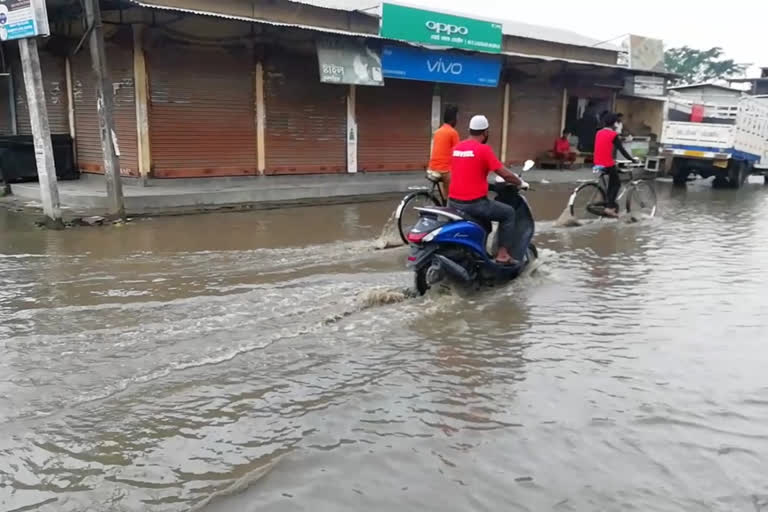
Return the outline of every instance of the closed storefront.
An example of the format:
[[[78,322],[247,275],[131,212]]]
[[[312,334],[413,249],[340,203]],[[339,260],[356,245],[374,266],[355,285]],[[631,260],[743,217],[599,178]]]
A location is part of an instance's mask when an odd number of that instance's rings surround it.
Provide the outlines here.
[[[454,104],[460,108],[458,129],[463,137],[468,135],[467,127],[472,114],[485,113],[492,125],[492,143],[497,152],[500,148],[502,97],[498,84],[502,60],[495,56],[431,50],[403,46],[385,45],[382,50],[383,75],[387,78],[384,94],[378,95],[361,90],[357,111],[360,136],[359,161],[363,170],[383,170],[424,169],[429,160],[432,125],[433,94],[437,83],[442,106]],[[394,139],[396,151],[389,150]],[[402,166],[416,161],[416,166]],[[370,133],[377,133],[375,140]]]
[[[424,170],[429,160],[431,129],[431,103],[433,84],[425,82],[389,79],[384,87],[358,87],[356,111],[359,135],[358,150],[359,169],[363,171],[387,171]]]
[[[130,38],[121,38],[106,44],[107,61],[113,85],[115,130],[120,158],[120,171],[123,176],[138,176],[137,149],[137,132],[132,50],[130,44]],[[104,172],[97,108],[96,82],[92,71],[90,55],[87,51],[80,51],[72,60],[73,86],[77,155],[79,168],[85,172],[100,173]]]
[[[468,127],[470,119],[475,115],[482,114],[488,118],[490,125],[490,134],[489,143],[499,157],[501,150],[503,115],[503,87],[489,88],[460,85],[451,85],[445,84],[440,86],[441,93],[442,111],[448,105],[456,105],[459,109],[459,115],[457,128],[462,139],[466,138],[469,134]]]
[[[174,44],[169,42],[160,47],[147,49],[150,87],[150,140],[153,175],[157,178],[253,175],[257,173],[257,144],[254,95],[254,69],[252,52],[243,48],[227,49]]]
[[[346,171],[346,100],[349,87],[345,85],[325,84],[319,81],[318,63],[316,56],[278,53],[268,56],[265,67],[265,84],[266,122],[265,139],[266,174],[277,174],[337,173]]]
[[[46,103],[49,119],[50,130],[52,134],[69,134],[69,129],[65,66],[65,59],[60,56],[56,56],[46,51],[40,51],[39,53]],[[32,135],[30,117],[20,60],[16,62],[14,68],[14,86],[18,135]]]
[[[2,73],[0,76],[0,135],[9,135],[13,134],[14,130],[12,108],[15,104],[15,98],[12,97],[13,84],[12,86],[13,77],[12,73]]]
[[[559,133],[562,119],[563,90],[548,83],[524,82],[511,84],[509,125],[508,130],[508,138],[507,163],[524,161],[528,159],[535,159],[538,154],[552,148]]]

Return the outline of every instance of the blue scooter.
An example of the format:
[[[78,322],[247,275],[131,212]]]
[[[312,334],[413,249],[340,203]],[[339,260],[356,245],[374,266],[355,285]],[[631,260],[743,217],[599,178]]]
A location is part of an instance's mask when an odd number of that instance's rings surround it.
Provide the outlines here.
[[[418,293],[424,295],[430,288],[443,281],[451,282],[459,285],[477,287],[505,283],[517,278],[538,256],[538,252],[532,241],[535,230],[535,221],[527,201],[518,188],[498,178],[489,188],[497,194],[496,200],[512,206],[516,209],[516,244],[509,253],[520,263],[514,266],[497,264],[494,259],[497,245],[497,236],[490,223],[473,219],[459,210],[448,207],[419,207],[420,219],[407,236],[411,249],[408,266],[415,270],[415,285]],[[528,172],[535,164],[529,159],[522,170]]]

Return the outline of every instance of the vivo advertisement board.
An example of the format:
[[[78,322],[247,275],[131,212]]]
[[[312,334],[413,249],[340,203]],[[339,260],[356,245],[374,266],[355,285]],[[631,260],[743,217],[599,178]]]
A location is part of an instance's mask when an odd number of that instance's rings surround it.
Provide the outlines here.
[[[382,54],[383,77],[392,78],[491,87],[497,87],[499,80],[502,62],[500,57],[481,55],[467,55],[442,51],[431,51],[426,49],[388,46],[384,46]]]

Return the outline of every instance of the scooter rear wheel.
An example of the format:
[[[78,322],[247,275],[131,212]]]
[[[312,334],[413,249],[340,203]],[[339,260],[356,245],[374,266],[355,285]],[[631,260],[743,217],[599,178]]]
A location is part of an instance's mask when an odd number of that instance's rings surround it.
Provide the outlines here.
[[[414,282],[417,293],[422,296],[425,295],[430,288],[427,278],[427,273],[430,267],[422,267],[415,272]]]

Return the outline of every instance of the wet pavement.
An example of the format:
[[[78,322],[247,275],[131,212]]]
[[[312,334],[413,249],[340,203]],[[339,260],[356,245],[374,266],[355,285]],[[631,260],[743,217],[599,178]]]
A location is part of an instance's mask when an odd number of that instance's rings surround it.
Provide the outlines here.
[[[27,218],[0,211],[0,511],[169,511],[549,510],[768,511],[768,378],[765,367],[768,334],[765,262],[768,258],[768,189],[754,183],[739,191],[714,190],[698,182],[681,191],[659,182],[661,217],[636,224],[605,222],[567,230],[553,227],[570,187],[544,184],[528,195],[539,223],[542,264],[535,275],[469,297],[447,292],[415,300],[401,292],[411,284],[402,249],[375,251],[372,244],[395,201],[141,220],[122,227],[80,228],[63,232],[37,231]]]

